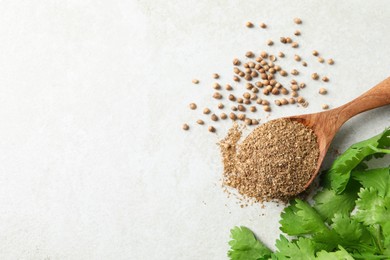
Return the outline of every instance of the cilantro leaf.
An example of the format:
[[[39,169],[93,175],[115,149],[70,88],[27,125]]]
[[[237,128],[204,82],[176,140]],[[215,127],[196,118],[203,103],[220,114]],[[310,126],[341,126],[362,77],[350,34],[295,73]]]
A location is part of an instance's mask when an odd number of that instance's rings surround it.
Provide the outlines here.
[[[357,221],[340,213],[336,213],[333,218],[332,221],[333,222],[332,227],[339,236],[345,241],[350,242],[359,241],[363,234],[363,228],[361,224]]]
[[[339,249],[340,249],[339,251],[331,252],[321,251],[317,253],[317,258],[315,259],[322,260],[354,260],[354,259],[344,248],[340,246]]]
[[[228,242],[231,248],[228,252],[229,258],[233,260],[257,260],[270,259],[272,251],[259,241],[255,237],[252,231],[245,227],[241,226],[242,227],[234,227],[231,231],[231,236],[232,240]]]
[[[291,242],[286,239],[282,234],[279,240],[276,241],[276,246],[278,250],[275,254],[278,260],[289,259],[295,259],[310,260],[315,258],[315,253],[316,249],[315,242],[307,238],[301,237],[297,240]]]
[[[352,173],[352,177],[361,183],[363,187],[367,188],[372,187],[377,189],[378,193],[378,195],[382,196],[382,197],[387,195],[388,193],[390,196],[390,167],[386,167],[388,168],[380,168],[363,171],[358,171],[354,170]]]
[[[311,207],[308,203],[298,199],[296,199],[289,207],[285,208],[281,215],[281,219],[280,223],[281,225],[280,229],[284,232],[289,235],[300,235],[314,233],[323,231],[328,229],[321,217],[315,209]]]
[[[386,129],[383,133],[361,142],[354,144],[335,160],[325,176],[325,181],[326,185],[336,191],[337,195],[343,192],[350,178],[351,171],[363,161],[369,155],[385,153],[390,153],[390,150],[385,149],[388,145],[388,140],[390,137],[390,129]]]
[[[355,201],[357,198],[357,193],[359,189],[358,183],[354,182],[350,182],[344,192],[340,194],[338,194],[333,190],[325,188],[321,191],[316,194],[313,198],[315,202],[314,206],[313,206],[325,221],[330,222],[336,212],[338,212],[345,215],[349,215],[352,210],[354,209],[355,205]]]

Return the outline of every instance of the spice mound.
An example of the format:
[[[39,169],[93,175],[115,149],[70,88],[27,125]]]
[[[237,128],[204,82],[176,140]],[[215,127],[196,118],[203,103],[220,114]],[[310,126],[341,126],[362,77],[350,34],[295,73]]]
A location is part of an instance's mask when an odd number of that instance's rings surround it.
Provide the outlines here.
[[[255,129],[239,144],[242,134],[237,123],[230,129],[227,136],[220,143],[224,167],[223,184],[234,188],[242,195],[246,198],[252,198],[259,202],[274,200],[279,201],[286,201],[304,191],[304,187],[315,172],[319,155],[319,150],[315,133],[310,129],[300,123],[286,119],[276,119],[259,126]]]

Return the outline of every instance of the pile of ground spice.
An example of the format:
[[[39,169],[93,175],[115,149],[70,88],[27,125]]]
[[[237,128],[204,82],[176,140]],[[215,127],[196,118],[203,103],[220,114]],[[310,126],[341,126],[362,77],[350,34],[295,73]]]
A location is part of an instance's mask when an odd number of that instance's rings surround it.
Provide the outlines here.
[[[276,119],[259,126],[255,129],[239,144],[239,141],[243,135],[237,123],[230,129],[226,138],[221,141],[220,144],[224,167],[223,184],[234,188],[242,195],[247,198],[253,198],[259,202],[274,200],[279,201],[286,201],[304,191],[304,187],[315,172],[319,154],[319,150],[315,133],[310,129],[300,123],[286,119]]]

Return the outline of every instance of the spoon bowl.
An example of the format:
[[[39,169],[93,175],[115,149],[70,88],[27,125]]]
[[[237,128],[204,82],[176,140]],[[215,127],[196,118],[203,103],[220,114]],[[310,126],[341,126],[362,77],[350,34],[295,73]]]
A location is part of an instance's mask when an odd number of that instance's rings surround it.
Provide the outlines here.
[[[328,111],[310,114],[286,117],[286,119],[299,122],[313,130],[316,135],[319,148],[319,156],[315,172],[305,186],[305,189],[309,187],[318,174],[319,170],[331,143],[338,130],[347,120],[360,113],[383,106],[390,104],[390,77],[389,77],[372,88],[360,96],[346,104]]]

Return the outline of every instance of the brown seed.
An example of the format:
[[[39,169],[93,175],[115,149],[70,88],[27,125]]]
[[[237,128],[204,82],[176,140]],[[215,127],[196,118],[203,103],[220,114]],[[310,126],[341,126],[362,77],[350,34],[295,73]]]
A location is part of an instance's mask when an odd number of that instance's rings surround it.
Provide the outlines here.
[[[218,106],[219,109],[223,109],[224,108],[224,104],[223,103],[219,103]]]
[[[274,95],[278,95],[280,92],[276,87],[272,89],[271,93]]]
[[[270,104],[268,100],[262,100],[262,103],[260,104],[265,105],[269,105]]]
[[[268,26],[266,24],[262,22],[261,24],[260,22],[260,27],[264,29],[265,28]]]
[[[286,37],[286,43],[292,43],[292,39],[290,37]]]
[[[294,85],[295,84],[296,86],[297,82],[295,79],[293,79],[289,82]]]
[[[280,37],[280,42],[284,44],[288,43],[287,42],[286,37]]]
[[[249,58],[253,57],[254,55],[255,54],[251,51],[247,51],[249,52],[246,52],[245,56]]]
[[[236,99],[236,97],[232,94],[231,93],[228,97],[229,100],[231,101],[235,101]]]
[[[221,88],[220,84],[216,83],[214,83],[213,86],[214,89],[221,89]]]
[[[265,59],[266,58],[268,57],[268,53],[264,51],[263,50],[260,54],[261,57]],[[266,64],[266,61],[263,60],[262,63],[264,61]]]
[[[294,55],[294,60],[297,61],[301,61],[301,57],[298,55]]]
[[[249,62],[248,64],[249,68],[254,68],[256,64],[253,62]]]
[[[208,131],[213,133],[217,131],[216,130],[215,127],[211,126],[209,126],[208,129]]]
[[[246,108],[242,105],[238,105],[238,110],[242,112],[245,112],[246,110]]]
[[[253,23],[249,21],[247,21],[245,25],[247,26],[245,27],[252,28],[253,27]]]
[[[264,95],[269,95],[269,89],[268,91],[265,87],[265,89],[262,90],[264,91],[262,91]]]
[[[241,72],[239,68],[235,67],[234,67],[233,71],[235,74],[239,74]]]
[[[212,75],[214,79],[218,79],[220,77],[219,74],[215,73]]]
[[[327,62],[329,65],[333,65],[334,64],[334,60],[332,59],[328,59]]]
[[[246,99],[250,99],[250,95],[251,97],[250,93],[246,92],[243,94],[243,97]]]
[[[189,125],[187,124],[183,124],[182,129],[186,131],[189,130]]]
[[[229,118],[234,121],[238,118],[237,117],[235,113],[230,113]]]
[[[318,56],[319,55],[318,51],[314,50],[312,52],[313,57],[314,56]]]
[[[245,87],[246,85],[246,89],[250,90],[255,87],[253,85],[252,83],[251,83],[246,83]]]
[[[257,104],[262,104],[262,101],[264,101],[260,98],[259,97],[256,101]]]
[[[243,66],[245,68],[249,68],[249,64],[248,63],[244,63]]]
[[[236,76],[234,76],[233,79],[234,81],[239,82],[240,80],[240,78]]]
[[[230,84],[226,84],[225,87],[225,89],[230,91],[231,90],[233,89],[231,85]]]
[[[236,59],[233,59],[233,65],[236,65],[237,66],[241,64],[240,60],[238,58],[234,58]]]
[[[292,75],[298,75],[299,73],[299,71],[295,69],[294,68],[291,72]]]
[[[194,84],[198,84],[199,82],[199,80],[197,79],[193,79],[192,82]]]
[[[289,103],[287,99],[283,98],[282,100],[281,98],[281,104],[284,105],[288,104]]]
[[[281,92],[283,95],[287,95],[289,92],[286,88],[282,87],[284,88],[281,88]]]
[[[269,59],[273,62],[277,60],[276,56],[272,55],[271,56],[270,54]]]
[[[255,119],[252,119],[252,123],[251,121],[252,125],[258,125],[259,123],[259,121]]]
[[[327,94],[327,90],[324,88],[320,88],[319,90],[319,94],[323,95]]]
[[[294,84],[292,86],[291,84],[291,88],[290,86],[291,90],[295,91],[299,90],[299,89],[298,85]]]
[[[251,67],[250,69],[249,67],[245,69],[246,74],[247,73],[251,73],[252,72]]]
[[[241,71],[240,72],[238,75],[241,77],[244,77],[245,75],[245,73]]]
[[[300,95],[297,99],[297,102],[300,103],[304,103],[305,101],[306,100],[302,97]]]
[[[273,42],[270,38],[267,42],[267,45],[272,46],[273,44]]]
[[[195,110],[197,107],[198,106],[194,103],[190,103],[189,105],[190,109]]]
[[[263,60],[259,63],[263,66],[266,66],[268,63],[264,60]],[[263,70],[265,71],[264,67]]]
[[[200,119],[199,118],[196,122],[198,123],[196,124],[203,125],[204,123],[204,121]]]
[[[271,86],[275,86],[277,83],[278,82],[274,79],[271,79],[269,82],[269,83]]]
[[[267,105],[263,107],[263,110],[267,112],[271,111],[271,110],[270,106]]]
[[[255,67],[256,70],[260,70],[261,69],[261,65],[260,64],[256,64]]]
[[[237,98],[237,102],[241,104],[243,103],[243,99],[241,98]]]
[[[288,73],[284,70],[282,70],[278,73],[280,73],[280,75],[284,77],[288,75]]]
[[[291,94],[292,97],[298,97],[298,92],[296,91],[292,91]]]
[[[280,100],[276,100],[274,101],[275,105],[280,106],[281,106],[281,104]]]
[[[244,100],[244,104],[248,105],[252,103],[251,102],[250,100]]]
[[[294,42],[290,45],[294,48],[298,48],[299,46],[300,45],[296,42]]]
[[[218,121],[218,116],[214,114],[211,115],[211,120],[216,121]]]
[[[300,83],[299,86],[301,89],[305,88],[306,86],[306,84],[304,83]]]
[[[264,59],[263,58],[259,56],[258,58],[257,56],[256,60],[255,58],[256,62],[260,62]]]
[[[299,30],[296,30],[294,33],[294,35],[298,36],[302,34],[301,33]]]
[[[299,18],[294,18],[294,22],[297,24],[302,24],[302,20]]]
[[[295,104],[295,99],[293,98],[289,98],[289,100],[288,100],[290,104]]]
[[[329,81],[329,78],[327,76],[323,76],[325,77],[322,77],[322,81],[327,82]]]
[[[254,93],[258,93],[259,91],[259,89],[255,88],[253,88],[252,91]]]
[[[306,101],[302,103],[302,106],[305,108],[310,104]]]
[[[247,125],[251,125],[252,124],[252,120],[248,118],[245,119],[245,124]]]
[[[248,73],[245,77],[245,78],[247,81],[251,81],[252,80],[252,76],[249,74]]]
[[[204,114],[208,114],[212,111],[208,108],[204,108],[203,112]]]
[[[272,91],[273,87],[271,85],[267,85],[269,86],[266,86],[266,90],[269,92]]]
[[[324,58],[320,57],[318,57],[318,62],[323,63],[324,63]]]
[[[257,110],[255,106],[251,106],[250,109],[251,112],[256,112]]]
[[[307,62],[303,61],[302,64],[302,66],[307,67]]]
[[[323,104],[322,107],[322,109],[326,110],[329,109],[329,105],[325,104]]]
[[[238,114],[237,117],[239,120],[245,120],[246,116],[245,114]]]
[[[227,119],[227,115],[225,113],[221,113],[220,116],[221,119],[223,120]]]
[[[277,65],[273,68],[277,71],[280,71],[281,69],[281,67]]]
[[[251,75],[252,79],[254,77],[258,77],[258,73],[256,71],[252,71],[250,75]]]
[[[271,68],[267,65],[266,65],[262,68],[266,71],[267,71]]]
[[[312,79],[317,80],[318,80],[319,76],[317,73],[314,73],[311,75]]]
[[[252,100],[256,100],[257,99],[257,95],[253,93],[250,95],[250,99]]]
[[[213,94],[213,98],[218,99],[222,99],[222,95],[218,92],[216,92]]]
[[[279,52],[278,55],[278,57],[282,58],[285,57],[285,56],[283,52]]]
[[[232,106],[231,109],[233,111],[237,111],[238,110],[236,106]]]

